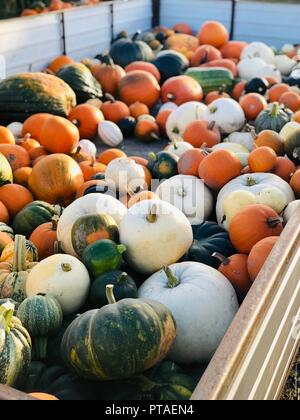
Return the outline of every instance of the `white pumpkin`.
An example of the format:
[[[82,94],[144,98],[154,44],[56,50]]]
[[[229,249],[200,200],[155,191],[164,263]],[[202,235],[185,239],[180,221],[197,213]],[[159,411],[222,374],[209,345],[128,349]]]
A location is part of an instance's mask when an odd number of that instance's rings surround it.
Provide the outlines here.
[[[241,54],[241,60],[248,58],[261,58],[265,63],[269,64],[273,64],[275,55],[273,50],[267,45],[265,43],[259,42],[252,42],[244,48]]]
[[[207,220],[213,210],[214,202],[213,196],[209,189],[205,185],[202,180],[194,176],[182,175],[177,175],[161,183],[157,190],[155,192],[161,200],[166,201],[182,211],[186,216],[192,225],[197,225]]]
[[[159,113],[165,110],[176,110],[178,107],[178,105],[173,102],[168,102],[164,103],[161,107],[160,106]]]
[[[79,142],[79,146],[86,154],[90,156],[95,157],[97,153],[97,149],[95,145],[92,141],[85,139],[84,139]]]
[[[141,121],[146,120],[154,122],[157,120],[151,115],[147,114],[142,114],[144,115],[140,115],[137,120],[139,121],[137,122]]]
[[[202,103],[193,101],[184,104],[180,106],[171,113],[167,121],[166,126],[167,133],[170,140],[173,141],[174,135],[178,135],[182,137],[184,132],[188,125],[194,121],[203,119],[203,115],[207,107]]]
[[[223,133],[229,134],[233,132],[238,131],[245,125],[246,119],[244,112],[239,103],[232,99],[228,98],[221,98],[212,102],[203,113],[203,119],[209,122],[215,122],[217,128]]]
[[[238,190],[233,192],[226,196],[223,202],[223,212],[224,216],[223,223],[228,231],[232,220],[237,213],[244,207],[252,204],[256,204],[256,199],[255,195],[248,191],[242,190]]]
[[[240,144],[236,143],[226,142],[225,140],[225,142],[217,144],[212,147],[212,151],[223,150],[228,150],[233,152],[234,153],[249,153],[248,149],[244,146]]]
[[[274,174],[268,173],[255,173],[251,174],[246,174],[236,178],[231,181],[224,186],[221,190],[218,195],[216,207],[216,211],[218,223],[222,226],[226,227],[223,222],[224,216],[223,205],[224,201],[229,194],[235,191],[239,190],[243,190],[256,194],[266,188],[270,188],[275,187],[282,191],[285,196],[288,203],[295,200],[295,196],[293,191],[289,184],[281,178]]]
[[[26,293],[28,297],[34,296],[40,293],[51,295],[57,299],[61,306],[64,315],[68,315],[76,313],[82,307],[86,300],[90,286],[90,279],[89,274],[85,266],[74,256],[57,254],[47,258],[36,265],[29,273],[26,283]]]
[[[192,244],[193,240],[193,235],[190,223],[186,216],[178,209],[165,201],[157,200],[146,200],[138,203],[131,207],[123,218],[120,225],[120,242],[125,245],[127,249],[125,256],[128,263],[135,271],[146,274],[151,274],[166,265],[172,264],[178,261],[188,250]]]
[[[248,81],[255,77],[256,77],[257,68],[258,69],[265,66],[267,64],[260,58],[247,58],[240,61],[237,66],[238,71],[240,78]]]
[[[123,141],[124,139],[122,132],[118,126],[113,122],[109,121],[101,121],[98,126],[98,134],[101,140],[107,145],[111,147],[116,147],[120,145]]]
[[[19,122],[14,122],[10,124],[7,127],[11,132],[15,138],[16,139],[22,138],[23,136],[22,134],[23,124]]]
[[[281,214],[288,204],[285,194],[280,190],[276,187],[268,187],[270,188],[265,188],[256,194],[256,198],[257,204],[263,204],[268,206],[275,210],[278,214]]]
[[[255,136],[253,132],[234,132],[229,135],[227,139],[224,140],[224,142],[236,143],[244,147],[250,152],[254,150],[254,146]]]
[[[175,141],[171,143],[166,147],[166,150],[176,155],[176,156],[180,158],[185,152],[194,148],[191,144],[184,141]]]
[[[276,55],[274,59],[274,63],[275,65],[282,75],[288,76],[290,74],[294,67],[296,63],[295,60],[292,59],[285,54],[279,54],[281,55]]]
[[[145,173],[141,165],[138,164],[133,160],[129,158],[117,158],[110,162],[107,167],[105,174],[105,179],[110,188],[120,192],[122,194],[133,193],[139,188],[146,188]]]
[[[76,200],[65,209],[59,220],[57,230],[58,241],[60,241],[62,248],[66,253],[78,257],[72,245],[71,233],[73,225],[80,217],[93,214],[110,214],[116,222],[119,225],[123,216],[124,216],[128,209],[119,201],[110,195],[94,193],[96,194],[89,194]]]
[[[281,47],[281,52],[285,54],[287,54],[291,53],[295,51],[295,49],[294,45],[290,44],[284,44],[282,48]]]
[[[300,125],[299,123],[295,121],[290,121],[292,122],[287,123],[282,129],[279,134],[281,138],[285,141],[286,141],[289,136],[294,132],[299,130],[300,129]]]
[[[268,64],[264,66],[257,69],[257,70],[255,73],[255,77],[272,77],[276,78],[277,82],[280,83],[281,83],[282,79],[281,73],[277,68],[276,66],[271,64]]]
[[[165,305],[172,313],[176,322],[177,336],[169,354],[168,358],[178,363],[190,364],[195,363],[205,363],[209,362],[219,345],[237,312],[239,307],[235,291],[229,281],[220,272],[206,265],[195,262],[184,262],[170,266],[166,271],[160,271],[151,276],[140,288],[138,294],[139,298],[155,300]]]
[[[288,223],[290,219],[291,219],[293,215],[296,211],[300,211],[300,200],[295,200],[290,203],[289,204],[284,212],[283,218],[285,223]]]

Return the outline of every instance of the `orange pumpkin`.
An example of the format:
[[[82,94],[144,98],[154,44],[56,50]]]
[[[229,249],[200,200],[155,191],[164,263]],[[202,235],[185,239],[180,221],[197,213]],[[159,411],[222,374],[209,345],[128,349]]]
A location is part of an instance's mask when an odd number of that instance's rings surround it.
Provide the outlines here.
[[[188,125],[183,135],[183,139],[194,146],[199,148],[205,144],[208,147],[212,147],[217,144],[221,142],[221,135],[219,130],[215,126],[215,122],[209,123],[203,120],[202,121],[198,120],[193,122]]]
[[[197,48],[193,55],[191,59],[191,65],[192,67],[196,67],[211,61],[222,59],[222,55],[218,49],[210,45],[201,45],[201,46]]]
[[[112,148],[113,149],[108,149],[104,151],[98,156],[97,161],[102,164],[106,166],[113,160],[119,158],[124,158],[128,156],[121,150]]]
[[[160,132],[163,136],[167,136],[166,125],[169,117],[173,111],[172,109],[165,109],[161,111],[160,111],[157,116],[156,119],[156,123],[158,124],[160,131]]]
[[[220,51],[223,57],[223,58],[234,59],[240,60],[241,55],[244,49],[248,44],[246,42],[238,41],[229,41],[220,48]]]
[[[121,80],[119,87],[119,94],[122,101],[129,105],[130,105],[136,102],[141,102],[145,104],[151,109],[158,101],[160,97],[160,87],[155,77],[151,74],[145,71],[140,70],[136,70],[129,73]]]
[[[4,232],[0,232],[0,255],[1,255],[5,247],[10,244],[14,242],[12,238],[8,234]]]
[[[300,169],[297,169],[296,171],[291,178],[290,183],[290,185],[294,191],[295,194],[297,198],[300,198]]]
[[[63,207],[69,205],[73,200],[78,189],[84,182],[84,178],[81,170],[78,164],[69,156],[62,154],[54,154],[45,157],[35,165],[32,172],[29,177],[28,182],[29,187],[35,197],[39,200],[45,201],[51,204],[61,204]]]
[[[95,186],[99,187],[104,194],[108,189],[108,186],[104,180],[91,180],[86,182],[78,189],[78,190],[76,194],[76,199],[84,196],[84,195],[88,188]]]
[[[9,162],[13,171],[13,172],[20,168],[27,166],[30,166],[30,158],[28,152],[23,148],[21,146],[9,144],[0,144],[0,153],[2,153],[6,158]]]
[[[13,219],[23,208],[34,200],[34,198],[30,191],[26,188],[20,185],[16,184],[9,184],[3,185],[0,189],[0,199],[7,209],[9,213],[11,219]]]
[[[201,67],[221,67],[227,69],[231,71],[234,77],[237,77],[238,73],[237,67],[233,60],[229,59],[220,59],[218,60],[214,60],[201,65]]]
[[[193,31],[189,24],[183,23],[178,23],[174,25],[172,29],[176,32],[181,33],[188,35],[193,35]]]
[[[161,89],[161,98],[163,103],[171,101],[175,103],[179,106],[187,102],[194,101],[201,101],[203,97],[203,91],[200,85],[195,80],[188,76],[182,75],[184,76],[179,76],[173,77],[167,80],[163,85]]]
[[[116,123],[125,118],[130,116],[130,111],[128,107],[124,102],[115,100],[114,96],[109,95],[105,95],[108,100],[108,101],[104,102],[101,108],[101,110],[106,120],[112,121],[112,122]]]
[[[49,154],[43,146],[40,146],[40,147],[32,149],[29,152],[29,154],[31,161],[35,161],[38,158],[42,156],[47,156]]]
[[[241,80],[236,84],[235,85],[232,91],[232,97],[237,101],[239,101],[241,96],[244,94],[245,89],[247,82],[245,80]]]
[[[296,167],[294,163],[286,156],[283,157],[281,156],[277,158],[277,161],[273,173],[285,180],[286,182],[290,182],[292,176],[295,172],[296,171]]]
[[[51,114],[43,113],[38,113],[40,114],[35,114],[25,120],[22,130],[22,136],[24,137],[28,134],[30,134],[32,138],[33,138],[40,142],[41,136],[41,131],[43,127],[43,126],[49,117],[51,117]]]
[[[72,64],[74,64],[74,60],[70,57],[66,55],[62,55],[57,57],[49,64],[48,68],[55,74],[59,72],[63,67]]]
[[[32,149],[40,147],[40,143],[36,140],[32,138],[30,134],[26,134],[24,138],[19,141],[18,142],[17,144],[22,147],[28,152],[30,152]]]
[[[234,178],[239,176],[241,172],[242,167],[240,161],[236,155],[232,152],[227,150],[217,150],[205,157],[200,164],[198,172],[200,178],[212,189],[216,191],[220,190],[227,183]]]
[[[3,223],[7,224],[9,221],[9,214],[8,210],[2,201],[0,201],[0,222]]]
[[[145,115],[149,115],[150,113],[148,106],[139,102],[135,102],[135,103],[129,106],[130,113],[133,118],[138,119],[140,116]]]
[[[206,21],[202,26],[198,35],[198,37],[200,44],[208,44],[213,46],[219,48],[226,44],[228,42],[229,36],[228,32],[224,25],[219,22],[215,21]]]
[[[290,109],[294,112],[296,112],[300,110],[300,96],[298,93],[291,91],[290,92],[286,92],[281,95],[279,99],[279,103]]]
[[[101,163],[97,162],[95,158],[94,157],[90,160],[81,162],[79,165],[82,171],[84,177],[84,181],[89,181],[93,175],[95,175],[98,173],[105,173],[106,167],[106,166]]]
[[[299,123],[300,123],[300,111],[296,111],[298,112],[294,113],[293,120]]]
[[[189,35],[183,34],[177,34],[179,33],[172,35],[165,41],[165,47],[166,49],[170,49],[181,53],[187,57],[188,59],[192,58],[194,52],[195,52],[199,45],[199,41],[198,41],[197,37]]]
[[[270,130],[262,130],[257,136],[255,140],[255,144],[257,147],[261,147],[265,146],[270,148],[274,150],[274,151],[278,156],[284,154],[284,141],[277,132]]]
[[[198,169],[200,164],[207,155],[207,151],[206,153],[205,150],[195,148],[187,151],[180,157],[178,164],[178,173],[182,175],[187,175],[198,176]]]
[[[253,204],[243,208],[235,215],[230,224],[229,232],[231,241],[236,250],[241,253],[249,254],[253,247],[262,239],[272,236],[279,236],[283,230],[283,226],[281,218],[278,215],[272,208],[261,204]]]
[[[52,395],[43,393],[31,393],[30,396],[37,399],[37,400],[54,401],[59,401],[57,400],[59,399]]]
[[[248,121],[254,121],[257,117],[267,106],[267,102],[263,96],[257,93],[250,93],[245,95],[240,98],[239,102],[243,110]]]
[[[78,146],[75,152],[71,154],[71,156],[79,165],[82,162],[86,161],[90,161],[92,157],[85,152],[84,152],[80,146]]]
[[[208,93],[205,98],[205,104],[208,105],[212,103],[214,101],[218,99],[225,98],[230,98],[230,95],[224,91],[224,87],[222,87],[217,91],[213,91]]]
[[[55,243],[57,240],[57,228],[58,218],[54,217],[51,222],[45,223],[37,227],[32,233],[29,239],[37,248],[38,250],[39,261],[40,261],[54,254],[55,247]]]
[[[244,254],[236,254],[231,256],[227,258],[217,252],[212,255],[217,258],[221,261],[221,265],[219,266],[218,271],[222,273],[231,283],[235,290],[239,299],[240,303],[244,300],[252,285],[252,283],[248,271],[248,256]]]
[[[88,104],[81,104],[74,108],[69,115],[68,118],[73,124],[75,124],[79,131],[81,139],[93,139],[96,137],[99,123],[104,120],[104,115],[99,109],[92,105]]]
[[[135,136],[139,139],[145,142],[148,142],[155,141],[159,140],[159,136],[160,130],[159,132],[159,127],[155,121],[148,120],[144,119],[146,120],[140,120],[137,124],[135,130]]]
[[[151,63],[141,61],[138,61],[131,63],[125,67],[126,74],[136,70],[140,70],[145,71],[151,74],[156,78],[159,83],[161,79],[160,71],[159,73],[159,71],[155,65]]]
[[[0,144],[15,144],[15,139],[13,135],[10,130],[3,126],[0,126]]]
[[[274,150],[269,147],[263,146],[264,147],[259,147],[251,152],[248,159],[248,164],[252,172],[268,172],[273,170],[277,162],[277,156]]]
[[[21,17],[25,17],[38,15],[38,12],[36,10],[27,8],[23,10],[21,14]]]
[[[80,138],[79,130],[76,126],[66,119],[61,117],[53,116],[47,119],[41,131],[41,135],[40,142],[43,147],[48,151],[52,153],[63,153],[68,154],[75,150],[78,145]]]
[[[279,102],[280,98],[282,94],[290,91],[290,86],[284,83],[277,83],[268,90],[268,96],[269,102]]]
[[[145,200],[150,200],[152,199],[159,200],[159,197],[154,193],[150,191],[142,191],[132,196],[128,202],[128,209],[137,203],[138,203]]]
[[[257,277],[270,254],[273,248],[276,244],[278,240],[278,236],[271,236],[260,241],[253,247],[249,255],[248,262],[248,272],[253,283]]]
[[[17,169],[13,174],[13,178],[15,183],[23,186],[26,187],[28,186],[28,180],[29,176],[32,171],[32,168],[30,167],[24,167]]]
[[[96,79],[97,79],[105,92],[112,95],[117,95],[118,91],[118,87],[121,80],[126,74],[125,70],[121,66],[113,64],[113,62],[110,64],[102,64],[97,67],[95,74]]]

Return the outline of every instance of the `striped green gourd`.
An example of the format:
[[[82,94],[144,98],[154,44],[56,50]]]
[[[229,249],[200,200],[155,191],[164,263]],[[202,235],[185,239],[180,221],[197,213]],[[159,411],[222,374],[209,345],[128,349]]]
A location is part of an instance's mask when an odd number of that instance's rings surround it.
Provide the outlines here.
[[[231,91],[234,82],[234,78],[230,70],[225,69],[220,67],[210,68],[205,68],[197,67],[195,68],[191,68],[187,70],[185,74],[191,77],[198,82],[201,86],[205,95],[213,91],[217,91],[221,88],[224,88],[225,91]]]

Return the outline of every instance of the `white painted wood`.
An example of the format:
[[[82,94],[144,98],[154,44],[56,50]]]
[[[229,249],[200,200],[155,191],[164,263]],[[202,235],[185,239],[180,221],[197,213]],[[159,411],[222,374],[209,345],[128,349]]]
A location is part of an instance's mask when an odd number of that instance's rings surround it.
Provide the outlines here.
[[[151,28],[152,20],[152,0],[131,0],[133,1],[119,2],[114,3],[114,34],[116,35],[120,32],[124,30],[128,31],[130,34],[134,34],[138,30],[148,30]]]

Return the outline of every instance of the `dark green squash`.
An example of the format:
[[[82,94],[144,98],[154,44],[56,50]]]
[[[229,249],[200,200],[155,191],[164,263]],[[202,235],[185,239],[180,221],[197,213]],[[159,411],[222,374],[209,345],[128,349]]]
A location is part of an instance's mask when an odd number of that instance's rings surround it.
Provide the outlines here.
[[[125,379],[144,372],[163,360],[168,353],[175,339],[176,333],[175,322],[171,313],[166,307],[158,302],[139,299],[126,299],[116,302],[113,293],[113,286],[107,286],[107,296],[109,304],[98,310],[89,311],[76,319],[66,331],[61,345],[63,359],[71,371],[80,376],[87,379],[104,381],[111,380]]]
[[[45,362],[48,365],[63,365],[63,360],[62,360],[60,348],[61,348],[61,343],[66,330],[78,315],[77,313],[76,315],[72,314],[74,315],[64,316],[63,318],[62,325],[59,331],[55,336],[51,337],[51,340],[48,340],[47,352],[47,356]],[[86,311],[80,311],[80,313],[84,313]]]
[[[246,83],[245,88],[245,92],[246,94],[251,93],[258,93],[262,95],[265,95],[270,85],[267,79],[258,77],[255,77]]]
[[[14,220],[13,224],[13,228],[16,233],[22,234],[29,237],[35,229],[39,226],[44,223],[51,222],[53,216],[59,216],[63,213],[63,208],[58,205],[52,205],[48,203],[41,201],[34,201],[28,205],[18,213]]]
[[[91,177],[91,180],[105,180],[105,174],[103,173],[98,173],[94,175]]]
[[[17,316],[29,333],[33,341],[33,352],[35,360],[44,360],[47,355],[48,338],[57,334],[61,327],[63,318],[61,306],[57,300],[52,296],[39,294],[40,295],[33,296],[26,299],[20,304],[17,314]]]
[[[126,247],[123,245],[118,245],[114,242],[110,240],[101,240],[97,241],[90,245],[85,249],[82,257],[84,264],[93,278],[97,278],[101,275],[110,271],[117,270],[120,268],[123,261],[122,254],[126,251]]]
[[[185,56],[180,53],[173,51],[170,50],[159,53],[157,57],[153,63],[158,69],[161,75],[162,83],[172,77],[183,75],[189,65],[188,61]]]
[[[10,303],[6,303],[0,306],[0,383],[10,386],[20,386],[26,378],[31,360],[31,342],[30,335],[22,325],[20,319],[13,317],[15,307]]]
[[[158,180],[168,179],[174,176],[178,175],[178,167],[177,167],[179,159],[176,155],[167,151],[163,151],[156,154],[151,152],[148,156],[149,159],[148,168],[151,172],[154,179],[160,179]]]
[[[109,239],[117,243],[119,242],[119,231],[118,226],[114,219],[110,215],[106,214],[92,214],[80,217],[73,225],[71,233],[72,245],[77,255],[81,257],[88,246],[97,241],[105,239]]]
[[[284,149],[287,156],[297,164],[300,164],[300,129],[297,129],[288,134],[284,142]]]
[[[275,102],[271,104],[264,110],[259,114],[255,121],[255,129],[257,134],[265,130],[271,130],[276,131],[278,134],[284,126],[290,121],[293,114],[290,110],[286,109],[282,106]]]
[[[85,189],[83,196],[85,196],[91,194],[96,194],[94,193],[100,194],[104,194],[108,193],[109,189],[109,186],[106,184],[102,183],[101,185],[92,185]]]
[[[138,297],[138,293],[136,284],[134,280],[125,272],[119,271],[114,271],[104,274],[96,279],[92,285],[90,292],[89,300],[91,309],[101,308],[107,304],[106,291],[106,286],[110,284],[114,285],[114,295],[117,301],[127,298],[131,298],[134,299]]]
[[[63,67],[56,75],[70,85],[75,92],[78,104],[84,103],[91,99],[101,99],[103,96],[101,85],[99,83],[92,74],[90,70],[82,63],[76,63]]]
[[[227,257],[231,256],[236,252],[230,240],[228,232],[221,227],[217,223],[211,222],[204,222],[201,224],[192,226],[194,240],[192,245],[187,254],[183,257],[183,261],[193,261],[202,263],[208,265],[217,269],[220,264],[218,260],[211,255],[215,252],[217,252]]]
[[[64,117],[68,116],[71,110],[76,104],[76,97],[74,92],[70,86],[58,77],[44,73],[22,73],[8,78],[0,82],[0,115],[6,122],[11,121],[23,121],[30,116],[36,113],[48,113]]]
[[[122,133],[125,138],[132,137],[134,134],[135,128],[137,123],[134,117],[127,117],[117,122],[117,124],[122,132]]]
[[[132,39],[128,38],[121,38],[114,42],[111,47],[110,54],[115,64],[117,64],[124,68],[131,63],[135,61],[142,61],[149,62],[153,60],[154,56],[152,49],[143,41],[138,41],[137,38],[139,36],[139,32],[134,35]]]

